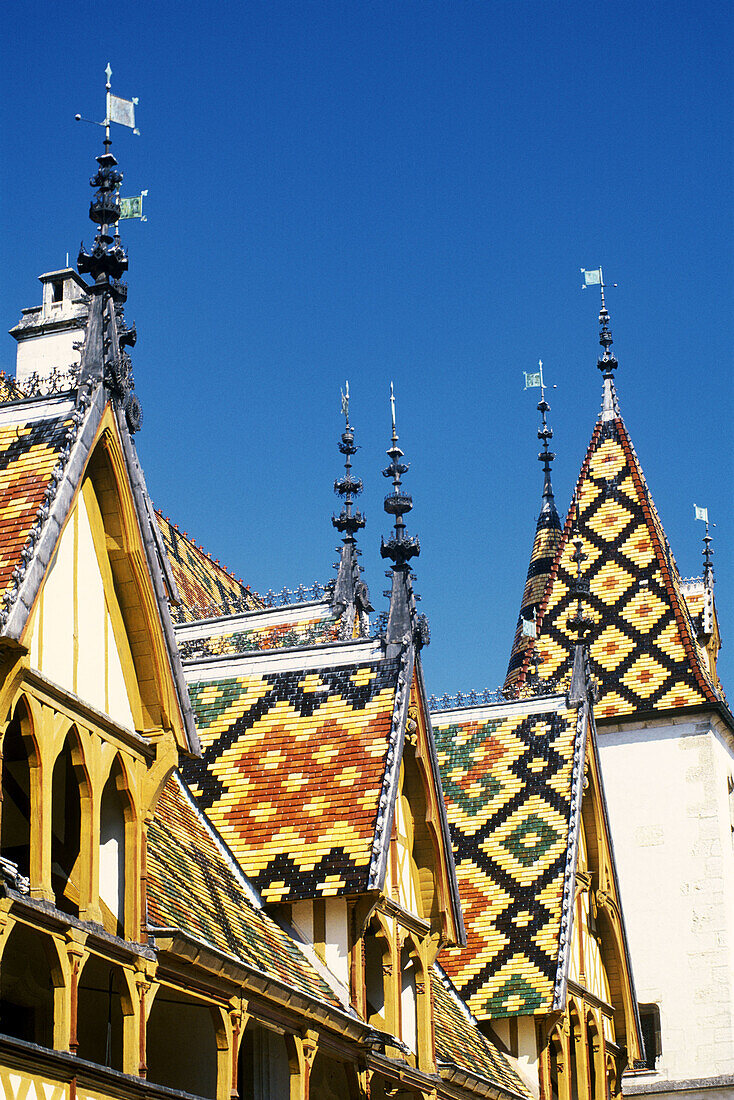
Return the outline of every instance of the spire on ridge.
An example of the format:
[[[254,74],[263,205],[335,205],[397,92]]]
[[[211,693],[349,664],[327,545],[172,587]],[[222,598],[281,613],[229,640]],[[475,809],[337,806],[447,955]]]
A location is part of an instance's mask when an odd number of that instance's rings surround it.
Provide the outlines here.
[[[134,109],[137,100],[126,100],[112,94],[110,80],[112,71],[108,63],[106,70],[106,110],[104,122],[100,123],[105,129],[104,153],[97,157],[98,168],[89,185],[96,189],[89,207],[89,219],[98,226],[91,249],[87,250],[82,241],[77,261],[79,274],[90,276],[93,282],[89,289],[91,300],[81,363],[80,382],[93,384],[104,381],[132,433],[141,427],[142,413],[140,402],[134,391],[134,382],[130,358],[125,348],[134,346],[136,338],[135,325],[127,328],[124,321],[124,306],[127,296],[127,285],[120,280],[128,267],[127,253],[120,242],[118,222],[121,214],[120,185],[124,177],[111,151],[110,126],[114,122],[135,130]]]
[[[537,433],[543,448],[538,455],[544,470],[544,478],[541,509],[538,517],[532,550],[504,688],[508,692],[512,691],[521,672],[526,653],[534,647],[537,617],[550,576],[557,549],[562,537],[561,523],[556,509],[551,479],[551,468],[555,455],[548,446],[554,432],[546,420],[550,407],[546,397],[542,361],[539,360],[539,374],[525,377],[532,378],[533,384],[540,387],[542,395],[537,407],[541,415],[541,423]]]
[[[359,575],[363,572],[356,559],[360,553],[356,546],[356,532],[365,526],[365,518],[359,510],[354,510],[354,498],[362,492],[362,480],[351,476],[352,458],[357,449],[354,442],[354,433],[349,421],[349,383],[346,382],[346,392],[342,394],[342,412],[345,417],[345,428],[338,446],[345,459],[345,475],[334,482],[334,491],[344,499],[340,515],[332,517],[333,526],[343,535],[337,576],[331,599],[332,607],[341,620],[340,636],[345,638],[363,635],[368,629],[367,613],[371,610],[368,588]]]
[[[604,382],[603,386],[602,421],[612,420],[619,415],[614,379],[614,372],[618,366],[618,361],[611,351],[613,340],[610,328],[610,316],[605,303],[605,285],[601,266],[598,270],[598,283],[600,287],[601,305],[599,316],[600,333],[599,342],[603,349],[603,355],[598,360],[597,366],[603,375]],[[589,272],[586,272],[587,282],[589,286],[588,279]]]
[[[405,456],[398,444],[396,426],[394,389],[391,381],[390,394],[392,422],[391,447],[386,451],[391,463],[382,471],[384,476],[392,479],[393,487],[392,492],[387,494],[384,501],[384,510],[394,517],[393,533],[387,541],[381,539],[381,556],[392,560],[392,570],[387,575],[392,577],[392,586],[386,636],[388,655],[392,655],[390,647],[398,647],[416,633],[415,626],[419,627],[418,640],[422,645],[428,642],[428,627],[424,616],[416,616],[415,599],[412,588],[412,575],[408,561],[420,554],[420,543],[416,537],[406,535],[404,517],[413,507],[412,497],[402,489],[402,476],[409,470],[409,464],[399,461]]]

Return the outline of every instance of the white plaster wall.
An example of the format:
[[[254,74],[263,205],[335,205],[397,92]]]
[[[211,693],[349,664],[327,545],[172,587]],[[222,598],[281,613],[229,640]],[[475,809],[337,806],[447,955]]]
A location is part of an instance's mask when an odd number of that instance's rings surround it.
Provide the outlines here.
[[[43,376],[51,373],[54,368],[64,372],[72,365],[79,365],[81,352],[72,346],[83,337],[83,326],[79,328],[30,337],[18,342],[16,364],[16,378],[21,382],[34,373]]]
[[[517,1021],[518,1025],[518,1064],[525,1078],[529,1083],[535,1096],[539,1096],[539,1066],[537,1048],[535,1024],[535,1016],[520,1016]]]
[[[641,1003],[659,1003],[663,1052],[656,1068],[664,1078],[681,1081],[714,1077],[734,1071],[734,1037],[732,943],[734,928],[734,861],[726,795],[725,763],[731,769],[734,759],[706,722],[600,731],[601,761],[638,998]]]
[[[344,986],[349,987],[348,927],[346,899],[338,898],[325,899],[325,964]]]

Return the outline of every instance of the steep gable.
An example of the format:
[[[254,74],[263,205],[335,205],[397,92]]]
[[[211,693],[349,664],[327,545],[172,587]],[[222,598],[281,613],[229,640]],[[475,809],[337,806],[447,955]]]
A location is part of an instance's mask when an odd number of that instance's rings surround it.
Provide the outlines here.
[[[578,501],[580,534],[587,559],[582,568],[590,589],[586,608],[595,624],[590,653],[595,677],[600,687],[595,712],[599,720],[634,713],[659,712],[720,701],[701,650],[682,590],[681,580],[638,460],[620,415],[597,424],[583,465],[541,611],[536,647],[542,678],[564,684],[571,671],[575,638],[568,621],[576,608],[570,592],[575,574],[571,533]],[[529,658],[526,654],[519,678],[520,689],[528,676]]]

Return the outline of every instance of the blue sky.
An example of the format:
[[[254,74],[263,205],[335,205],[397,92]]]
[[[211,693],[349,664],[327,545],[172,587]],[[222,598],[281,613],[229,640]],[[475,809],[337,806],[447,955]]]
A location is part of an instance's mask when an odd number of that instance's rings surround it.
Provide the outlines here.
[[[37,274],[60,266],[94,235],[86,214],[100,133],[73,116],[103,117],[104,67],[109,59],[116,93],[139,98],[139,138],[118,129],[113,148],[125,173],[124,194],[148,188],[147,222],[122,227],[130,256],[128,317],[139,327],[133,363],[146,421],[137,441],[153,498],[184,529],[258,590],[327,579],[335,557],[332,481],[339,474],[339,390],[349,378],[367,525],[359,544],[376,608],[385,608],[379,538],[389,527],[382,505],[389,426],[389,381],[395,380],[400,441],[412,466],[404,482],[415,498],[408,529],[422,539],[416,582],[433,631],[424,659],[430,691],[494,687],[504,675],[540,499],[534,391],[523,392],[523,375],[542,357],[551,392],[556,500],[564,513],[598,412],[602,381],[596,368],[598,295],[581,287],[579,268],[603,265],[608,282],[621,408],[683,576],[700,572],[701,525],[693,521],[693,502],[707,506],[716,527],[717,597],[725,643],[720,667],[731,692],[734,681],[732,550],[732,160],[731,7],[723,3],[634,3],[362,2],[128,3],[101,18],[98,4],[59,5],[8,0],[0,117],[3,131],[0,296],[7,329],[41,297]],[[5,337],[0,366],[12,368],[15,342]]]

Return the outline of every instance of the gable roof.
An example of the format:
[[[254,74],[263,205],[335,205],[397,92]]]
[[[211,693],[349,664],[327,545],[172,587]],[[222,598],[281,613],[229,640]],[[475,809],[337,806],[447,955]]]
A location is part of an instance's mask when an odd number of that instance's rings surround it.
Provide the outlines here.
[[[3,598],[0,607],[0,634],[15,640],[20,640],[93,452],[104,432],[117,439],[138,522],[138,529],[159,614],[158,625],[162,634],[185,737],[185,747],[194,752],[198,751],[198,741],[171,623],[161,571],[161,562],[152,532],[147,492],[124,414],[110,402],[104,383],[91,381],[77,386],[72,379],[75,388],[64,393],[0,402],[0,491],[3,497],[0,512],[0,584]]]
[[[155,514],[182,603],[176,611],[176,621],[186,622],[232,614],[241,611],[254,610],[263,606],[260,598],[210,556],[157,509]]]
[[[600,695],[594,711],[598,720],[643,712],[665,712],[675,708],[722,702],[709,673],[682,589],[682,582],[638,460],[621,417],[616,413],[597,422],[580,474],[541,611],[536,646],[543,678],[564,683],[571,671],[575,637],[567,623],[574,610],[570,589],[575,575],[571,538],[576,500],[579,506],[579,529],[587,559],[582,569],[590,587],[586,607],[596,625],[589,652]],[[517,683],[521,689],[528,675],[529,657],[526,653]]]
[[[482,1018],[551,1011],[562,989],[570,902],[569,883],[574,872],[586,727],[586,710],[568,709],[563,697],[554,696],[518,704],[499,704],[433,713],[432,717],[467,933],[467,948],[447,951],[442,957],[445,969],[475,1016]]]
[[[249,890],[211,827],[185,790],[180,777],[174,773],[163,788],[148,833],[147,875],[148,923],[150,928],[177,928],[252,967],[268,974],[306,994],[340,1006],[332,991],[289,937],[260,907],[253,890]]]
[[[446,1069],[451,1066],[488,1080],[515,1096],[531,1097],[530,1091],[507,1057],[485,1038],[445,972],[436,963],[431,972],[431,982],[433,998],[436,1054],[439,1074],[446,1077]]]
[[[205,665],[188,664],[189,689],[203,749],[201,760],[184,763],[183,776],[248,876],[268,902],[363,892],[368,888],[377,850],[382,851],[382,838],[376,833],[382,792],[388,771],[393,771],[397,733],[396,712],[403,701],[401,658],[384,659],[379,644],[362,642],[312,649],[307,662],[302,654],[277,653],[236,658],[236,674],[197,679]]]

